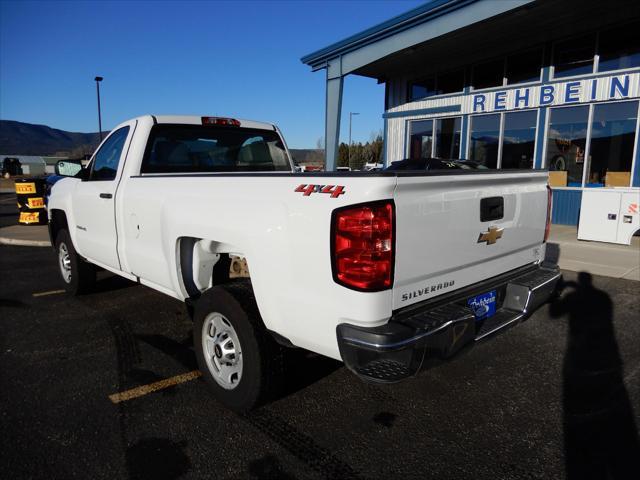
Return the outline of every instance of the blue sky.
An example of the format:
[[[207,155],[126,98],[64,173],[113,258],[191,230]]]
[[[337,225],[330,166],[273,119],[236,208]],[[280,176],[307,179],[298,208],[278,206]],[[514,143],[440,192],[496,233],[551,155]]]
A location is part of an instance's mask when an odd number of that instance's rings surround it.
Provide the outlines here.
[[[105,77],[101,86],[103,129],[108,129],[129,118],[147,113],[202,114],[225,115],[273,122],[279,124],[291,148],[313,148],[324,132],[325,71],[313,73],[300,62],[300,57],[424,3],[416,0],[338,1],[295,1],[175,2],[171,1],[139,2],[114,1],[88,2],[47,1],[41,2],[1,0],[0,5],[0,119],[24,121],[79,132],[97,131],[95,75]],[[348,140],[348,111],[361,112],[353,121],[353,141],[367,141],[372,133],[382,129],[384,87],[371,78],[347,77],[343,99],[342,141]]]

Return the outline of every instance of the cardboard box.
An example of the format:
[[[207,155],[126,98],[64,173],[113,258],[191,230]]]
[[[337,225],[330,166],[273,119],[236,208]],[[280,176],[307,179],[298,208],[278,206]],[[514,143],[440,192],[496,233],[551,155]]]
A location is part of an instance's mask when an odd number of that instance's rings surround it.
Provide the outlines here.
[[[549,185],[552,187],[567,187],[567,171],[549,171]]]
[[[629,187],[631,178],[631,172],[621,172],[607,171],[605,178],[605,187]]]

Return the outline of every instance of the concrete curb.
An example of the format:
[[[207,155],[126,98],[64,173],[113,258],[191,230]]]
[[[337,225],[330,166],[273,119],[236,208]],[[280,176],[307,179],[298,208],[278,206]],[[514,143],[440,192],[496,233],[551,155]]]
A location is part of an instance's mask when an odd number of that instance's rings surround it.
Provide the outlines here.
[[[12,225],[10,226],[0,228],[0,245],[22,246],[37,247],[51,247],[47,227],[38,225],[36,226]]]
[[[51,243],[48,241],[31,240],[10,238],[4,237],[0,237],[0,245],[22,246],[39,247],[51,247]]]

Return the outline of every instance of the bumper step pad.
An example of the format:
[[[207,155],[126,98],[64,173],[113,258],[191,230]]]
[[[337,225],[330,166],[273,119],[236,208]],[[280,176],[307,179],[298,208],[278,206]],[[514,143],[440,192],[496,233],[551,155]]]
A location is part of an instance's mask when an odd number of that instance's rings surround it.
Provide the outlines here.
[[[395,383],[412,375],[411,370],[402,362],[389,359],[377,359],[369,362],[363,366],[357,368],[356,373],[361,376],[368,379],[374,379],[386,383]]]
[[[478,322],[478,327],[475,339],[480,340],[509,326],[515,325],[521,319],[523,315],[515,311],[507,309],[500,309],[491,317],[483,321]]]

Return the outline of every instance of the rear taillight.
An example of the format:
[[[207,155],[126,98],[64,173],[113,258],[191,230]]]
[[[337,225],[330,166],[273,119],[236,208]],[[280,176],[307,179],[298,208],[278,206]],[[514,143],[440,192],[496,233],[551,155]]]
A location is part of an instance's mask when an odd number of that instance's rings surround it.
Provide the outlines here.
[[[336,282],[349,288],[364,291],[378,291],[391,288],[393,281],[394,259],[394,236],[395,232],[394,215],[394,204],[390,201],[363,204],[339,209],[333,212],[331,233],[332,249],[332,261],[333,275]]]
[[[543,242],[547,242],[550,232],[551,225],[552,203],[552,188],[548,185],[547,186],[548,199],[547,208],[546,222],[545,229],[544,238]]]

